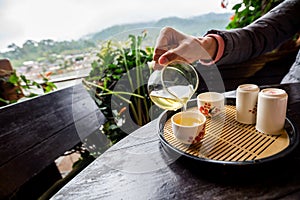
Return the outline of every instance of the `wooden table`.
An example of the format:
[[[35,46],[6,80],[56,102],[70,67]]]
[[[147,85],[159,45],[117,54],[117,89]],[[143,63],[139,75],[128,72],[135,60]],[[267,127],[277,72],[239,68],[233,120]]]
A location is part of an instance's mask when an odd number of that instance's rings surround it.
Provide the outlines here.
[[[275,199],[300,199],[300,147],[298,146],[292,153],[285,157],[270,163],[250,167],[236,166],[219,166],[196,163],[183,157],[174,156],[166,151],[161,144],[157,132],[157,125],[158,121],[154,120],[131,134],[112,147],[79,174],[56,194],[52,199],[147,199]],[[288,84],[286,85],[275,85],[275,86],[286,90],[289,96],[288,105],[288,115],[293,121],[298,132],[300,129],[300,84]]]

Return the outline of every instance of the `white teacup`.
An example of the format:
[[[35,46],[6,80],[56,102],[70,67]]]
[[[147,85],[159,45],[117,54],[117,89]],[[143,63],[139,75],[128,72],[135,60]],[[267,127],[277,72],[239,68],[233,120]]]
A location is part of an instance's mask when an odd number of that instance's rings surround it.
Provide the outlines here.
[[[259,86],[252,84],[242,84],[244,85],[240,85],[237,89],[236,96],[236,120],[241,123],[248,124],[255,124],[256,122],[257,106],[257,102],[259,90]]]
[[[207,117],[212,117],[216,116],[220,114],[224,111],[224,95],[220,93],[214,92],[204,92],[206,93],[202,93],[197,96],[197,102],[198,110]]]
[[[200,142],[203,138],[205,134],[205,130],[206,118],[204,115],[197,111],[187,111],[183,112],[179,112],[175,114],[171,117],[172,128],[174,135],[176,139],[185,144],[192,144]]]
[[[261,91],[258,96],[257,118],[256,125],[256,130],[263,133],[273,135],[280,135],[284,129],[285,120],[286,116],[287,104],[288,96],[286,92],[284,90],[276,88],[266,88]]]

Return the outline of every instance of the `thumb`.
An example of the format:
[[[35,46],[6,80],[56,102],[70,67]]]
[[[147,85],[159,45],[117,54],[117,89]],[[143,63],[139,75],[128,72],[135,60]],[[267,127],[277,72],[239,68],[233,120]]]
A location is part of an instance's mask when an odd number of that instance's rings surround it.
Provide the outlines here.
[[[168,51],[162,55],[161,56],[158,61],[159,64],[163,65],[167,65],[172,62],[178,60],[185,61],[185,59],[184,59],[176,53],[174,49]]]
[[[167,57],[168,56],[163,55],[159,58],[158,63],[161,65],[166,65],[170,62]]]

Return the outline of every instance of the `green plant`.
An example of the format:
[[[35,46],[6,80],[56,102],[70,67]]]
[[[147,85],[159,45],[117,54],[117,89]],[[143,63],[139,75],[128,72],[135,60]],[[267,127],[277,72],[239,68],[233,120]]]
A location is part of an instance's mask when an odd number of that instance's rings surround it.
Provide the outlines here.
[[[85,79],[83,81],[94,98],[100,109],[108,121],[103,126],[102,130],[113,143],[117,142],[128,134],[128,131],[134,131],[128,129],[131,125],[126,124],[128,121],[128,117],[132,117],[133,121],[140,126],[150,121],[150,119],[148,111],[152,104],[150,100],[145,86],[151,71],[147,64],[148,62],[152,61],[153,51],[153,47],[148,47],[142,48],[142,43],[148,33],[144,32],[142,34],[137,36],[131,34],[126,42],[117,42],[110,40],[104,42],[98,54],[97,53],[98,59],[92,63],[92,69],[89,76]],[[121,108],[117,111],[113,106]],[[127,126],[127,131],[123,131],[125,126]],[[124,105],[129,105],[128,108]]]
[[[13,92],[12,95],[17,95],[20,97],[24,97],[28,98],[40,95],[35,90],[39,89],[43,91],[43,93],[47,93],[56,89],[56,85],[54,83],[50,82],[48,78],[45,76],[41,75],[43,78],[43,83],[38,83],[35,81],[29,79],[24,75],[18,75],[15,70],[13,71],[12,71],[8,74],[4,76],[0,76],[0,87],[1,91],[0,98],[1,105],[6,105],[17,102],[19,98],[12,98],[14,99],[7,98],[5,94],[7,91],[12,89]]]
[[[241,28],[246,26],[265,14],[270,10],[276,6],[284,0],[244,0],[241,2],[236,4],[231,8],[234,12],[234,14],[231,19],[230,23],[228,24],[226,28],[228,29]],[[222,7],[226,8],[227,5],[226,0],[222,0],[222,4],[221,2]]]

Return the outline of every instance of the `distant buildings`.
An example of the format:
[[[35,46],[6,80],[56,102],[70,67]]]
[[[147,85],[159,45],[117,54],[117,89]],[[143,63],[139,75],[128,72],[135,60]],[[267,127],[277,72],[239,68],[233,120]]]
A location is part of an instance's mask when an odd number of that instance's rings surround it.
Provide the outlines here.
[[[51,80],[60,79],[60,80],[64,78],[68,79],[69,76],[76,76],[76,74],[80,76],[88,75],[89,71],[91,68],[91,63],[97,59],[96,52],[89,53],[85,53],[69,55],[63,56],[65,55],[51,55],[51,59],[47,60],[37,61],[28,61],[24,62],[22,66],[17,68],[17,73],[25,75],[28,79],[35,80],[41,80],[42,78],[41,74],[43,75],[47,74],[51,71]]]

